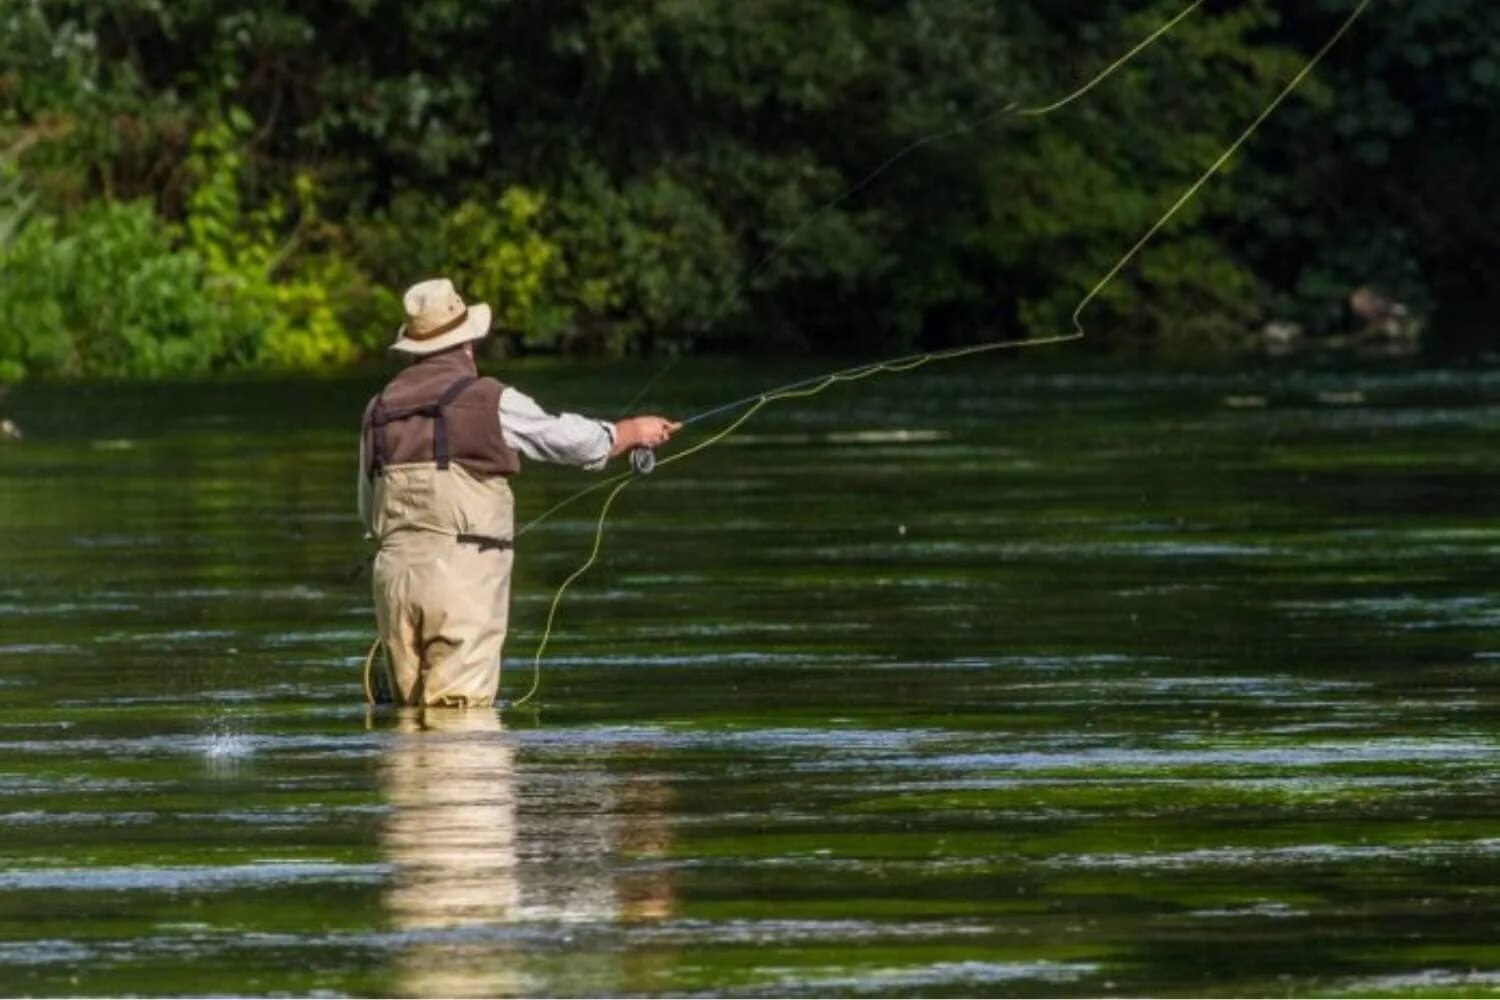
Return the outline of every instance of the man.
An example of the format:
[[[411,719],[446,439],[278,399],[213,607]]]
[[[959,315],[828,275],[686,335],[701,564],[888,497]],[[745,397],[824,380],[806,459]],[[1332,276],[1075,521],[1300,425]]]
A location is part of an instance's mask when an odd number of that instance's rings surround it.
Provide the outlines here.
[[[485,303],[467,307],[447,278],[412,285],[403,298],[406,320],[392,349],[414,359],[365,408],[360,445],[359,512],[367,531],[378,543],[373,586],[379,637],[387,654],[395,702],[408,705],[491,706],[498,691],[501,652],[507,630],[514,519],[509,477],[519,470],[521,456],[593,470],[638,446],[657,447],[680,426],[658,416],[637,416],[610,423],[571,414],[550,415],[519,391],[476,373],[472,344],[490,331],[491,311]]]

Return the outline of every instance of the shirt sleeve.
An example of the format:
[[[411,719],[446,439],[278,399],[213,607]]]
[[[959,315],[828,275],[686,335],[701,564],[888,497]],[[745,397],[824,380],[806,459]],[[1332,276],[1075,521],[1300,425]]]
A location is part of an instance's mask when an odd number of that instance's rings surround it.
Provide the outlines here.
[[[500,424],[506,444],[527,458],[596,471],[604,467],[615,442],[615,431],[612,423],[569,413],[549,414],[528,396],[508,386],[501,393],[498,407]]]

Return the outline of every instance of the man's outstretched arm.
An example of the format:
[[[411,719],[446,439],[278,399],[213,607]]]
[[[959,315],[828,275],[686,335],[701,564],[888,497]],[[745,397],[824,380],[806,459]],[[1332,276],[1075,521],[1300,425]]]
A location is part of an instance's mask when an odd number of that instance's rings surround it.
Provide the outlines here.
[[[578,467],[591,471],[602,469],[608,460],[639,446],[653,447],[667,440],[679,425],[658,416],[629,417],[615,422],[594,419],[571,413],[549,414],[527,395],[511,387],[506,387],[499,399],[499,420],[507,445],[529,459]]]

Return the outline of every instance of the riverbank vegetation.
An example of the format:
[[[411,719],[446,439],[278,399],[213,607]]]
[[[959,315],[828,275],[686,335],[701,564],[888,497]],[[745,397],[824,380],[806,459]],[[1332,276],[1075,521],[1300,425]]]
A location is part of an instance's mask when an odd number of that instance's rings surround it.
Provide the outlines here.
[[[962,128],[1014,100],[1033,106],[1066,93],[1183,6],[1181,2],[909,0],[905,3],[555,0],[358,0],[313,5],[290,0],[0,0],[0,381],[29,375],[154,377],[246,369],[325,370],[380,354],[399,319],[398,289],[439,273],[496,308],[498,351],[811,351],[857,355],[1062,330],[1078,298],[1269,100],[1350,9],[1350,0],[1213,2],[1105,86],[1056,116]],[[1496,291],[1486,262],[1493,257],[1500,74],[1500,9],[1479,0],[1412,0],[1376,9],[1254,144],[1106,294],[1090,316],[1093,348],[1163,356],[1233,349],[1269,320],[1332,335],[1345,326],[1348,294],[1367,285],[1434,318],[1441,348],[1483,348]],[[818,212],[899,149],[945,131],[850,198]]]

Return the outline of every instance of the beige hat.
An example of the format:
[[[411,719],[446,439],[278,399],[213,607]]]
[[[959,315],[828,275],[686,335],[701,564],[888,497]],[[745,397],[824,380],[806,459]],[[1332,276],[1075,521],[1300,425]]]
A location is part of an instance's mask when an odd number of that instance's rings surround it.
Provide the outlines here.
[[[449,279],[441,278],[420,282],[410,287],[402,298],[407,321],[400,329],[392,350],[419,355],[431,354],[467,342],[483,338],[489,332],[492,318],[490,306],[481,303],[466,307]]]

